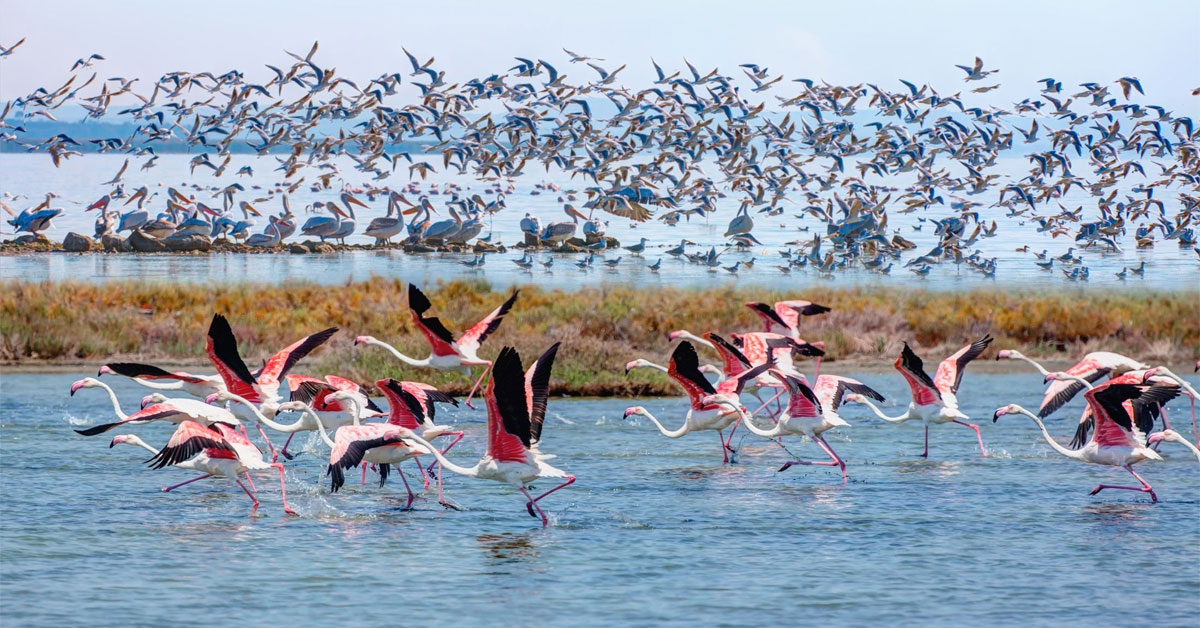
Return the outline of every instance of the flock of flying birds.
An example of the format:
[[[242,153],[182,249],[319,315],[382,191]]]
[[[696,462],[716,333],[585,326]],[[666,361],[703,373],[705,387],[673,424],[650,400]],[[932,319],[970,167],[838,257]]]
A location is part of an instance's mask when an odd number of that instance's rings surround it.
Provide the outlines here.
[[[569,221],[527,215],[521,225],[526,245],[562,246],[567,240],[596,249],[610,219],[671,224],[735,211],[723,235],[729,248],[760,245],[754,229],[774,228],[809,233],[790,242],[780,272],[808,265],[828,274],[850,267],[887,273],[897,261],[918,275],[949,261],[992,276],[998,263],[976,247],[1009,220],[1034,225],[1038,234],[1067,240],[1074,248],[1063,255],[1037,253],[1039,266],[1085,280],[1088,268],[1074,251],[1109,251],[1166,244],[1196,247],[1200,183],[1199,130],[1191,118],[1146,102],[1137,77],[1069,86],[1047,77],[1036,94],[1003,106],[972,103],[1000,85],[981,59],[963,66],[965,87],[946,92],[918,83],[835,85],[807,78],[786,78],[757,63],[743,63],[733,71],[665,68],[652,61],[656,81],[632,88],[619,80],[625,67],[606,67],[603,60],[567,51],[569,66],[523,57],[504,72],[460,81],[406,50],[410,69],[354,81],[319,60],[317,43],[261,74],[170,71],[151,83],[121,77],[99,78],[104,57],[94,54],[76,61],[65,81],[4,103],[0,119],[0,141],[48,155],[56,165],[87,150],[130,155],[88,210],[99,211],[97,234],[139,230],[154,237],[234,238],[256,247],[275,247],[293,235],[339,240],[355,234],[437,247],[480,239],[488,218],[504,210],[515,179],[538,168],[565,173],[578,187],[554,190]],[[180,190],[126,189],[122,177],[136,159],[149,171],[168,142],[194,153],[189,166],[235,181]],[[90,119],[128,121],[134,129],[127,137],[30,137],[24,126],[69,104],[83,108]],[[43,199],[8,198],[30,204],[19,213],[4,204],[16,232],[40,233],[63,211],[52,192]],[[250,151],[280,174],[275,185],[245,187],[235,180],[255,167],[229,168],[234,148]],[[938,244],[924,253],[889,223],[889,215],[921,212],[912,228],[933,230]],[[340,202],[313,202],[304,209],[316,215],[299,225],[288,198],[300,190],[339,192]],[[415,182],[439,170],[487,182],[482,194],[455,185],[422,187]],[[362,230],[354,208],[367,212],[371,201],[387,204]],[[721,251],[715,248],[695,260],[716,268]],[[1071,193],[1091,201],[1071,207],[1064,204]],[[280,208],[262,225],[266,202]],[[20,43],[0,50],[8,58]]]
[[[345,485],[345,471],[362,467],[361,482],[365,484],[368,464],[376,466],[381,487],[394,467],[413,458],[425,489],[436,479],[439,504],[456,508],[443,494],[442,471],[508,484],[522,493],[528,513],[549,524],[539,500],[573,483],[576,477],[547,463],[555,457],[541,449],[552,367],[561,343],[552,344],[525,370],[516,348],[504,347],[492,361],[477,354],[517,301],[517,292],[464,333],[456,336],[431,312],[432,304],[416,286],[409,284],[411,318],[430,346],[430,356],[416,359],[371,336],[356,336],[355,345],[383,347],[408,367],[458,370],[471,377],[471,367],[483,367],[465,402],[482,386],[487,412],[486,454],[472,467],[460,466],[446,456],[465,434],[435,421],[437,404],[459,405],[457,400],[422,382],[384,378],[374,382],[390,407],[385,413],[357,382],[333,375],[319,377],[291,374],[300,361],[339,330],[332,328],[307,336],[265,360],[259,371],[251,372],[241,356],[230,324],[220,313],[213,317],[204,346],[216,375],[171,372],[145,364],[108,363],[97,374],[120,374],[157,391],[143,399],[140,411],[125,415],[113,390],[95,377],[74,382],[71,395],[84,388],[105,388],[120,420],[76,431],[85,437],[156,420],[178,425],[167,445],[158,449],[132,434],[116,435],[109,445],[130,444],[150,450],[152,468],[174,466],[203,475],[163,489],[167,491],[216,475],[236,482],[259,507],[250,471],[278,471],[284,512],[295,514],[287,503],[283,458],[292,459],[287,447],[295,433],[316,431],[331,450],[326,468],[332,492]],[[717,432],[725,464],[731,461],[733,433],[741,425],[762,438],[807,437],[829,460],[788,459],[778,471],[797,465],[836,466],[846,482],[846,465],[822,433],[849,424],[838,415],[845,404],[862,404],[887,423],[919,422],[925,425],[925,458],[929,455],[929,426],[953,423],[973,429],[983,455],[987,456],[980,430],[961,409],[958,397],[966,366],[988,350],[992,337],[979,338],[942,361],[931,378],[918,355],[905,343],[894,365],[910,386],[911,399],[904,414],[888,417],[875,404],[885,397],[860,380],[820,372],[823,343],[800,337],[801,320],[828,312],[829,308],[802,300],[745,304],[761,319],[762,331],[697,336],[683,329],[670,334],[678,341],[665,367],[641,358],[624,367],[661,369],[687,393],[688,407],[681,427],[670,430],[641,405],[628,408],[623,416],[644,416],[670,439],[698,432]],[[1200,460],[1200,448],[1170,426],[1165,404],[1183,393],[1193,398],[1192,437],[1197,438],[1194,410],[1195,388],[1173,373],[1115,353],[1092,352],[1063,372],[1051,372],[1015,351],[1002,350],[995,359],[1021,359],[1038,368],[1049,385],[1037,414],[1016,405],[1002,406],[992,417],[1024,413],[1037,424],[1049,445],[1064,456],[1089,463],[1123,467],[1138,480],[1139,486],[1100,485],[1093,490],[1124,489],[1158,496],[1131,467],[1138,462],[1162,459],[1156,449],[1164,442],[1179,442]],[[1069,447],[1052,437],[1042,421],[1083,391],[1088,404],[1078,421],[1069,421],[1075,436]],[[271,453],[270,461],[248,437],[245,424],[254,423]],[[278,452],[262,426],[290,436]],[[717,365],[700,363],[697,346],[711,349],[719,359]],[[557,484],[534,497],[530,484],[545,479]],[[803,358],[816,358],[811,380],[801,371]],[[416,496],[403,471],[397,468],[408,494],[407,509]],[[773,425],[759,425],[753,418],[765,410]],[[302,417],[286,424],[281,418],[286,412],[300,412]],[[429,442],[442,437],[452,439],[441,449]],[[180,392],[190,397],[168,398],[163,392]]]

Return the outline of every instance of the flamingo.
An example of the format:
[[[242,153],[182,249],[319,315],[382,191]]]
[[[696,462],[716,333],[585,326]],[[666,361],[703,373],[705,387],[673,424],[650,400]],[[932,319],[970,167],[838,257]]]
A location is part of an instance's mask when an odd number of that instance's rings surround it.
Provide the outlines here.
[[[1088,384],[1092,384],[1105,376],[1116,376],[1131,371],[1148,369],[1150,366],[1117,353],[1107,352],[1092,352],[1087,354],[1078,362],[1063,372],[1073,377],[1056,380],[1048,387],[1039,410],[1039,418],[1045,418],[1067,403],[1085,387],[1084,383],[1074,378],[1081,378]],[[1014,350],[1002,350],[997,353],[997,359],[1013,359],[1025,361],[1033,366],[1045,377],[1047,382],[1051,381],[1051,372],[1033,360]]]
[[[912,391],[912,399],[906,412],[900,416],[890,417],[884,414],[861,394],[846,395],[845,401],[866,405],[881,419],[889,423],[901,423],[911,420],[921,420],[925,425],[925,448],[921,456],[928,458],[928,431],[930,425],[951,422],[970,427],[976,434],[982,455],[987,455],[978,426],[961,420],[969,418],[959,410],[956,396],[966,366],[983,352],[993,340],[989,334],[964,347],[941,362],[933,379],[924,371],[923,362],[905,342],[900,356],[893,365],[906,379]]]
[[[371,336],[359,336],[355,338],[355,345],[364,344],[379,346],[389,351],[398,359],[412,366],[449,370],[461,369],[469,376],[471,366],[482,365],[487,367],[475,381],[465,403],[472,409],[471,398],[493,363],[478,357],[477,352],[482,343],[496,330],[514,304],[520,291],[516,291],[501,305],[459,337],[457,341],[437,317],[423,316],[433,305],[415,285],[409,283],[409,305],[414,321],[431,347],[431,354],[425,359],[416,359],[405,355],[392,346]]]
[[[464,432],[445,425],[434,425],[435,403],[448,403],[457,407],[457,401],[434,387],[421,382],[401,381],[390,378],[385,378],[374,382],[388,400],[390,412],[387,422],[415,431],[420,430],[420,436],[428,441],[444,436],[454,436],[453,440],[440,451],[445,454],[464,437]],[[432,472],[432,466],[437,463],[431,463],[428,470]]]
[[[531,516],[540,516],[543,528],[550,522],[538,503],[541,499],[575,482],[575,477],[546,463],[552,456],[540,452],[540,445],[548,398],[550,374],[558,343],[540,356],[528,373],[523,373],[520,356],[514,348],[505,346],[500,352],[493,368],[493,374],[484,394],[487,404],[488,441],[486,454],[475,466],[467,468],[452,463],[426,441],[409,430],[413,440],[426,446],[444,469],[460,475],[502,482],[517,488],[527,499],[526,508]],[[535,497],[530,494],[528,486],[539,478],[565,479],[561,483]]]
[[[627,374],[634,369],[643,368],[651,368],[665,373],[669,372],[668,368],[644,359],[639,358],[629,362],[625,366],[625,373]],[[725,373],[719,368],[710,364],[703,364],[698,367],[700,372],[714,377],[714,383],[719,383],[725,379]]]
[[[223,391],[214,394],[205,400],[209,403],[220,402],[231,402],[235,404],[241,404],[257,422],[279,432],[289,434],[288,444],[294,434],[303,431],[317,431],[317,423],[306,416],[290,424],[281,424],[264,415],[255,404],[246,399],[228,391]],[[334,428],[357,422],[357,417],[348,410],[344,411],[332,411],[323,413],[326,423]],[[275,408],[274,417],[280,413],[299,410],[309,407],[307,403],[296,400],[280,404]],[[294,457],[286,452],[286,442],[284,447],[280,452],[289,460]],[[272,462],[277,461],[278,455],[272,449],[273,457]]]
[[[782,472],[795,465],[839,466],[844,484],[847,479],[845,462],[836,454],[821,434],[835,427],[850,426],[836,413],[847,392],[863,395],[879,401],[885,400],[882,395],[861,382],[851,378],[829,375],[818,376],[813,389],[801,379],[781,373],[781,378],[787,387],[790,397],[789,405],[773,428],[765,430],[756,427],[749,416],[742,411],[740,407],[727,401],[708,397],[705,401],[719,403],[737,412],[748,429],[756,435],[772,439],[784,434],[809,436],[832,460],[828,462],[795,460],[786,462],[778,471]]]
[[[831,308],[804,300],[789,300],[776,302],[773,307],[761,302],[747,302],[745,305],[756,313],[764,323],[764,332],[776,333],[802,340],[799,336],[799,324],[803,316],[813,316],[830,312]]]
[[[205,351],[224,383],[226,390],[260,406],[264,413],[273,415],[280,399],[279,390],[280,381],[296,363],[325,342],[339,330],[335,326],[305,337],[271,356],[257,373],[251,373],[240,356],[236,339],[226,317],[218,313],[213,316],[206,340]],[[257,417],[237,409],[243,419],[253,420]]]
[[[326,474],[331,478],[331,492],[337,492],[344,484],[344,470],[356,467],[365,461],[377,465],[380,476],[380,487],[384,486],[389,475],[391,466],[434,450],[433,446],[423,442],[413,442],[411,430],[387,423],[359,424],[347,425],[337,428],[333,440],[329,437],[320,417],[309,408],[308,412],[317,425],[317,430],[321,437],[332,450]],[[358,401],[354,396],[344,391],[339,391],[331,395],[337,399],[350,404],[356,416],[359,412]],[[403,509],[410,509],[415,496],[402,471],[400,475],[407,492],[407,501]]]
[[[229,433],[238,433],[224,424],[204,425],[194,421],[183,421],[179,425],[166,446],[159,451],[132,434],[116,435],[110,443],[110,448],[118,444],[141,446],[154,455],[148,462],[153,469],[160,469],[169,465],[188,470],[201,471],[204,475],[162,490],[166,492],[183,485],[216,475],[223,476],[233,480],[252,499],[254,513],[260,504],[254,493],[243,484],[238,476],[252,470],[277,469],[280,475],[282,501],[285,514],[290,515],[298,514],[288,506],[283,465],[276,463],[265,463],[261,457],[243,456],[236,445],[229,440]]]
[[[1100,484],[1089,493],[1093,495],[1105,489],[1131,490],[1148,493],[1154,503],[1157,497],[1151,486],[1132,469],[1132,465],[1145,460],[1162,460],[1161,456],[1146,445],[1145,434],[1154,426],[1154,407],[1165,403],[1179,394],[1179,388],[1172,386],[1143,386],[1107,382],[1085,393],[1085,398],[1098,423],[1088,443],[1080,449],[1068,449],[1057,442],[1050,434],[1039,416],[1014,403],[997,409],[993,417],[993,421],[1006,414],[1025,414],[1038,425],[1047,443],[1059,453],[1069,458],[1089,463],[1123,467],[1139,481],[1140,487],[1110,485]],[[1123,404],[1127,401],[1131,402],[1128,410]]]
[[[108,393],[119,421],[98,425],[75,431],[83,436],[93,436],[126,424],[142,424],[157,420],[163,420],[173,423],[181,423],[188,420],[207,425],[220,422],[239,426],[239,420],[230,412],[192,399],[162,399],[146,406],[132,415],[128,415],[121,410],[115,393],[110,387],[96,379],[90,377],[74,382],[71,387],[71,397],[80,389],[89,388],[102,388]]]
[[[1200,461],[1200,449],[1185,437],[1171,429],[1164,429],[1164,430],[1150,434],[1147,440],[1147,445],[1157,450],[1158,444],[1162,442],[1175,442],[1186,446]]]
[[[100,366],[97,377],[107,374],[117,374],[131,378],[137,383],[147,388],[158,390],[177,390],[201,399],[224,388],[224,383],[218,375],[196,375],[181,371],[170,372],[155,366],[135,363],[111,363]]]
[[[712,397],[716,395],[735,404],[746,383],[770,368],[771,364],[763,364],[730,377],[714,387],[699,370],[699,361],[694,347],[689,341],[683,341],[676,347],[669,362],[668,375],[681,384],[688,395],[690,403],[683,425],[674,431],[666,429],[658,419],[642,406],[634,406],[626,409],[623,418],[638,415],[646,417],[668,438],[679,438],[689,433],[706,430],[717,430],[722,447],[723,463],[728,463],[730,446],[723,433],[724,429],[733,426],[740,416],[735,412],[727,410]]]
[[[357,423],[360,419],[384,416],[382,410],[369,398],[358,384],[350,380],[332,375],[327,375],[323,381],[314,377],[289,374],[284,378],[290,392],[290,401],[302,401],[323,417],[325,424],[335,428],[347,423],[353,422]],[[362,409],[362,415],[356,417],[351,415],[349,406],[329,399],[329,395],[339,390],[346,391],[354,395]],[[288,452],[288,446],[296,432],[292,431],[280,452],[287,459],[293,458]],[[315,430],[316,426],[310,421],[303,432]]]

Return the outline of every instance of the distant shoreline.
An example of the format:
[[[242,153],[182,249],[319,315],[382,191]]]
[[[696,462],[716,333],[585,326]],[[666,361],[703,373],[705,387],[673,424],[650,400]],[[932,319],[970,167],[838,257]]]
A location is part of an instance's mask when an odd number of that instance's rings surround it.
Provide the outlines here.
[[[644,289],[598,285],[568,292],[524,287],[514,308],[480,350],[481,357],[492,356],[507,343],[532,356],[553,342],[564,341],[552,384],[552,393],[580,396],[678,395],[678,385],[652,368],[623,372],[626,362],[641,357],[664,365],[674,344],[666,335],[676,329],[726,333],[762,330],[762,324],[744,302],[804,298],[833,308],[830,313],[804,319],[800,331],[806,339],[824,342],[827,355],[821,372],[889,372],[903,340],[912,343],[931,372],[942,358],[988,332],[997,339],[972,370],[1009,373],[1030,370],[1024,363],[993,361],[997,349],[1013,349],[1062,369],[1089,351],[1110,350],[1189,374],[1200,349],[1200,292],[1084,292],[983,289],[943,292],[897,287],[842,288],[814,287],[801,291],[752,288]],[[335,325],[342,330],[300,364],[297,373],[341,375],[366,384],[384,376],[425,381],[454,394],[466,394],[470,381],[461,373],[409,368],[379,348],[353,346],[355,335],[372,335],[410,355],[424,357],[429,351],[407,308],[406,283],[380,277],[372,281],[332,285],[293,281],[283,284],[187,284],[118,280],[109,283],[0,281],[0,373],[90,371],[109,361],[140,361],[172,368],[212,372],[203,353],[206,326],[216,311],[230,317],[242,353],[252,367],[275,351],[316,330]],[[502,302],[509,292],[494,290],[484,281],[426,286],[435,314],[455,333],[461,333]],[[701,360],[717,362],[716,354],[701,347]],[[809,359],[800,367],[811,374],[813,365]]]

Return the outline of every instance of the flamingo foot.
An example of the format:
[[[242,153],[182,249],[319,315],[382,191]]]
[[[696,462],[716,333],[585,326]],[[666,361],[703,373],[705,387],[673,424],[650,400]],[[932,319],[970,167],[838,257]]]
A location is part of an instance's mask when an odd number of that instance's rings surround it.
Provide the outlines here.
[[[464,508],[452,502],[443,499],[438,502],[443,507],[450,510],[461,511],[465,510]]]

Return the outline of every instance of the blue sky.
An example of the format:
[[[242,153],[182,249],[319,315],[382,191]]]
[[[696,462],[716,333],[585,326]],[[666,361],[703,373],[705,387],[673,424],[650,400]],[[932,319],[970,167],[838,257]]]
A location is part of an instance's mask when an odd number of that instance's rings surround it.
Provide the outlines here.
[[[217,0],[185,4],[140,0],[119,3],[3,0],[5,18],[0,23],[0,43],[7,46],[24,36],[28,42],[0,64],[0,98],[10,99],[41,86],[57,86],[75,59],[96,52],[107,56],[100,75],[153,78],[166,72],[241,69],[252,79],[266,77],[265,63],[280,65],[289,61],[282,49],[303,53],[315,38],[322,43],[316,60],[355,80],[408,68],[401,45],[423,59],[433,55],[452,81],[508,69],[515,55],[547,59],[576,81],[597,76],[582,64],[570,66],[561,48],[605,58],[604,67],[630,64],[621,77],[626,84],[643,83],[652,77],[651,56],[665,67],[681,67],[684,55],[703,71],[718,66],[731,75],[739,63],[756,62],[790,78],[801,76],[841,83],[867,81],[897,86],[896,78],[931,83],[943,93],[976,86],[964,84],[955,63],[969,64],[977,54],[1000,71],[1001,90],[987,96],[988,103],[1007,103],[1037,93],[1033,81],[1050,75],[1072,85],[1091,80],[1109,82],[1127,74],[1139,77],[1147,92],[1146,103],[1161,103],[1187,116],[1200,113],[1200,99],[1188,94],[1200,84],[1200,2],[1111,2],[761,2],[502,2],[379,3],[301,0],[271,4]]]

